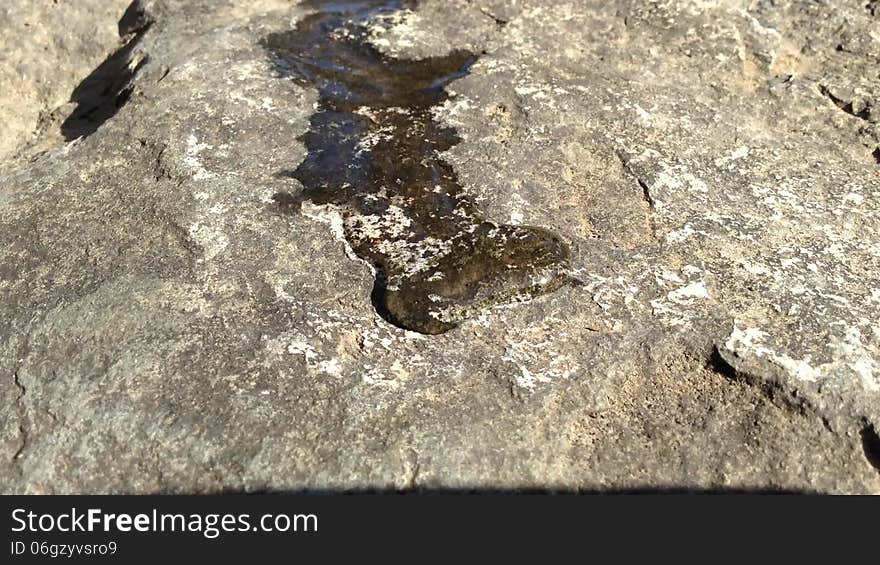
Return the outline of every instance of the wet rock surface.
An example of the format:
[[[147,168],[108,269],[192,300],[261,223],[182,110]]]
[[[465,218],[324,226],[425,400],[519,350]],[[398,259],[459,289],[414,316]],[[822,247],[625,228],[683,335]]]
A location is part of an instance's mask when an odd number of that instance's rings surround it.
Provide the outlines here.
[[[490,307],[517,299],[529,299],[565,285],[568,250],[558,237],[541,229],[491,223],[479,217],[451,168],[439,155],[459,142],[454,130],[437,125],[431,113],[448,98],[444,87],[467,74],[477,57],[465,51],[417,60],[393,59],[382,54],[368,42],[370,24],[381,17],[395,14],[407,7],[407,3],[378,0],[373,2],[331,3],[316,1],[305,4],[316,9],[290,32],[270,35],[264,43],[283,73],[320,91],[319,110],[310,119],[310,131],[303,137],[310,154],[291,176],[304,186],[301,194],[279,193],[274,197],[281,207],[297,212],[303,198],[317,205],[332,205],[342,213],[344,237],[358,257],[368,262],[377,270],[372,298],[379,314],[398,327],[431,335],[443,333]]]
[[[4,131],[0,184],[0,428],[3,492],[180,492],[379,488],[708,489],[880,492],[880,276],[880,166],[877,162],[880,20],[870,3],[691,1],[424,0],[369,19],[364,39],[388,61],[449,60],[458,51],[479,54],[466,75],[450,83],[425,119],[393,123],[396,132],[425,127],[455,129],[458,139],[437,149],[436,167],[455,178],[455,192],[475,218],[514,230],[538,225],[567,245],[566,275],[578,281],[520,303],[501,299],[435,336],[406,330],[384,320],[372,303],[377,260],[351,242],[352,213],[306,179],[316,118],[328,109],[320,89],[281,71],[265,40],[284,37],[317,11],[315,2],[154,1],[137,4],[133,21],[152,24],[116,28],[125,4],[88,46],[90,56],[74,38],[97,17],[84,8],[61,25],[42,15],[39,23],[58,40],[49,55],[60,76],[73,76],[63,94],[39,103],[53,119]],[[75,138],[61,129],[80,105],[66,102],[91,75],[114,108]],[[19,85],[42,40],[13,59],[22,62],[1,80]],[[113,72],[95,73],[107,60],[122,61]],[[14,0],[4,15],[33,4]],[[9,30],[21,20],[7,16],[0,24]],[[364,116],[367,131],[384,121]],[[285,209],[278,194],[298,201]]]

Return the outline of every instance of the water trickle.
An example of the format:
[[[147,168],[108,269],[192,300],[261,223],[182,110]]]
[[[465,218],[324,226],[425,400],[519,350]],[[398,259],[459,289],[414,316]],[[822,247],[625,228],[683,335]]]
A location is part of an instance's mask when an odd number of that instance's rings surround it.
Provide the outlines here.
[[[295,30],[269,35],[264,42],[279,68],[301,84],[319,88],[319,106],[304,137],[309,156],[290,175],[302,183],[303,191],[298,195],[276,194],[276,201],[285,209],[306,200],[318,205],[335,205],[343,215],[345,237],[356,254],[376,267],[376,280],[372,300],[379,314],[395,325],[426,334],[441,334],[489,306],[526,299],[554,290],[566,283],[567,249],[557,236],[541,228],[497,224],[481,218],[472,199],[464,192],[452,167],[439,156],[459,141],[455,131],[435,122],[432,111],[448,99],[447,84],[467,74],[478,57],[465,51],[454,51],[445,56],[418,60],[397,59],[385,56],[369,44],[368,24],[376,18],[415,6],[416,2],[379,0],[339,2],[313,1],[306,3],[318,10],[298,23]]]

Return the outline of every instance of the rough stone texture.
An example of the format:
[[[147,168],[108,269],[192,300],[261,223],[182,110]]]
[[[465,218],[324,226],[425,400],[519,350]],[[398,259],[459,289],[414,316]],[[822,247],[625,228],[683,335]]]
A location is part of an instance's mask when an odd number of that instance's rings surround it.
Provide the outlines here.
[[[117,22],[130,0],[12,0],[0,4],[0,51],[3,55],[0,61],[0,161],[26,158],[60,140],[59,120],[71,111],[70,98],[72,89],[118,44]]]
[[[318,94],[278,75],[259,41],[269,33],[289,29],[309,8],[280,0],[253,2],[163,0],[143,4],[154,22],[136,47],[139,67],[128,103],[91,135],[65,144],[56,125],[73,109],[62,106],[48,127],[23,119],[2,131],[0,186],[0,487],[5,492],[180,492],[382,488],[723,489],[880,493],[880,213],[880,62],[880,11],[872,1],[693,1],[429,0],[374,26],[374,44],[395,57],[422,57],[458,47],[486,52],[469,75],[449,88],[457,94],[437,114],[464,138],[446,155],[487,218],[552,228],[572,246],[572,275],[583,282],[530,302],[493,309],[440,337],[407,333],[379,319],[369,300],[373,277],[366,265],[348,258],[334,210],[307,206],[300,215],[281,215],[271,196],[299,189],[282,171],[294,169],[307,153],[301,141]],[[103,2],[98,13],[67,3],[67,18],[38,17],[40,32],[62,39],[44,56],[37,36],[8,55],[1,80],[33,93],[43,87],[18,76],[56,67],[50,94],[26,95],[28,112],[53,110],[122,40],[107,40],[105,13],[120,17],[125,6]],[[50,14],[49,3],[15,0],[0,10],[1,41],[22,33],[15,12]],[[75,39],[96,25],[94,43]]]

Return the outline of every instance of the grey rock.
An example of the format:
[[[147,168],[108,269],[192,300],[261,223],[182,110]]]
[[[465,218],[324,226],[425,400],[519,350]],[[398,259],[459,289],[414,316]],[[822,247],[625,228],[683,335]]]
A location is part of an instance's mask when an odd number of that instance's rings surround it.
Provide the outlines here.
[[[108,23],[82,5],[61,21],[41,14],[37,24],[59,42],[43,56],[41,38],[19,48],[0,85],[16,81],[28,64],[57,69],[50,95],[31,96],[27,111],[54,115],[45,127],[23,117],[0,137],[0,421],[0,489],[16,493],[278,491],[310,489],[521,488],[578,490],[739,489],[879,493],[880,402],[880,166],[876,160],[880,40],[876,15],[863,0],[834,2],[474,0],[431,0],[372,24],[372,44],[390,56],[418,58],[462,48],[485,53],[436,115],[463,139],[445,155],[487,219],[549,228],[570,244],[572,285],[525,303],[500,305],[440,336],[423,336],[387,324],[371,305],[372,271],[348,256],[337,210],[314,206],[282,215],[272,196],[300,189],[286,174],[307,155],[302,140],[318,94],[280,75],[260,43],[269,33],[288,30],[312,8],[280,0],[258,2],[157,0],[136,6],[152,23],[118,59],[128,100],[90,134],[67,142],[59,129],[76,110],[66,101],[76,85],[133,38],[107,38]],[[12,0],[0,22],[5,34],[32,2]],[[101,2],[102,11],[120,18],[126,6]],[[76,39],[100,24],[94,42]]]

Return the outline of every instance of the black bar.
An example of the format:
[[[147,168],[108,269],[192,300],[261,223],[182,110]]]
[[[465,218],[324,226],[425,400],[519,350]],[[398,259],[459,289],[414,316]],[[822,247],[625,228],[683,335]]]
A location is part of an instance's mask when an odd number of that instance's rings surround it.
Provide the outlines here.
[[[449,494],[393,495],[331,495],[227,496],[92,496],[2,497],[3,563],[46,562],[108,562],[131,563],[198,558],[198,562],[235,560],[262,563],[289,563],[308,558],[323,562],[352,556],[372,560],[416,562],[429,557],[465,558],[476,548],[491,552],[495,559],[533,557],[541,562],[570,561],[564,556],[581,555],[577,561],[593,561],[597,552],[613,552],[618,558],[699,555],[702,547],[715,547],[705,560],[714,560],[719,552],[748,558],[776,551],[791,559],[799,552],[814,558],[825,551],[837,562],[849,551],[877,553],[877,499],[868,497],[726,496],[677,495],[669,496],[477,495]],[[43,530],[53,525],[68,528],[77,515],[80,526],[87,530],[89,509],[100,509],[92,531],[13,531],[28,526],[28,512],[37,528],[41,514]],[[291,531],[261,531],[260,520],[267,526]],[[87,543],[97,555],[82,554]],[[186,531],[180,531],[182,522],[175,515],[185,516]],[[149,532],[134,531],[134,521]],[[158,531],[163,513],[165,517],[164,532]],[[67,552],[80,551],[71,560]]]

